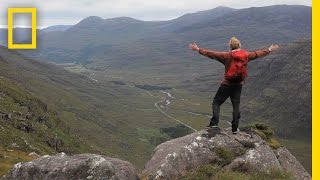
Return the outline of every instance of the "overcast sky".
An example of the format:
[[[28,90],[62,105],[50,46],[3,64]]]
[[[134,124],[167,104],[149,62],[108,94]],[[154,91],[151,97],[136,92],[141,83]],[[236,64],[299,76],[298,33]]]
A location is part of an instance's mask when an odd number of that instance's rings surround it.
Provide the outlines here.
[[[172,19],[187,13],[196,12],[202,10],[212,9],[218,6],[226,6],[239,9],[241,8],[273,5],[278,4],[298,4],[311,6],[311,0],[268,0],[270,1],[262,0],[1,0],[0,11],[0,24],[3,28],[7,23],[7,7],[36,7],[38,12],[38,26],[42,27],[61,24],[76,24],[81,20],[89,16],[99,16],[103,18],[109,18],[123,16],[131,17],[142,20],[165,20]],[[15,25],[21,25],[26,26],[30,22],[21,16],[16,18]]]

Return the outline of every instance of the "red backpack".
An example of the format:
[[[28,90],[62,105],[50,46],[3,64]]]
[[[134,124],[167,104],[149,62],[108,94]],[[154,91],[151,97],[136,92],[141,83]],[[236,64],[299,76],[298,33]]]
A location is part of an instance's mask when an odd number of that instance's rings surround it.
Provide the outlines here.
[[[225,74],[225,78],[229,81],[235,83],[239,83],[243,81],[244,81],[247,76],[247,68],[248,58],[248,54],[246,51],[242,50],[234,50],[230,52],[231,58],[232,58],[229,66],[226,70]]]

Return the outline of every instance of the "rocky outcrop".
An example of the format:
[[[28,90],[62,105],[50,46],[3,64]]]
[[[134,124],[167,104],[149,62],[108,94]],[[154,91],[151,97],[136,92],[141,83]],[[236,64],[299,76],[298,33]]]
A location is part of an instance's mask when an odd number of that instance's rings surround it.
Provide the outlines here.
[[[249,132],[241,132],[235,135],[231,133],[231,130],[223,130],[216,128],[212,128],[207,130],[202,130],[177,139],[172,140],[159,145],[155,150],[151,160],[146,164],[142,174],[144,179],[174,179],[180,176],[182,176],[202,165],[211,163],[218,165],[225,169],[231,171],[240,169],[249,172],[267,172],[275,169],[288,171],[298,179],[311,179],[310,175],[305,170],[300,164],[291,154],[288,150],[282,147],[275,150],[269,147],[266,142],[259,136],[251,131]]]
[[[271,173],[277,170],[289,172],[292,176],[299,180],[310,180],[310,176],[296,159],[286,148],[277,146],[269,147],[268,143],[264,139],[260,137],[258,132],[250,128],[235,135],[231,133],[230,129],[211,128],[206,130],[202,130],[158,145],[154,152],[150,161],[146,164],[141,176],[142,179],[178,179],[182,176],[186,175],[200,167],[207,164],[215,165],[227,172],[232,171],[251,173]],[[72,156],[68,156],[63,153],[52,156],[43,156],[30,162],[16,164],[12,170],[4,177],[5,180],[18,179],[51,179],[55,180],[74,179],[91,179],[134,180],[139,178],[136,174],[133,166],[128,162],[100,155],[90,154],[81,154]]]
[[[25,179],[57,180],[80,179],[89,179],[93,180],[98,179],[126,180],[135,180],[139,178],[135,173],[134,167],[128,162],[117,159],[111,158],[104,156],[92,154],[81,154],[72,156],[68,156],[64,153],[62,153],[52,156],[43,156],[37,159],[30,162],[24,163],[20,163],[16,164],[12,170],[2,179],[6,180]]]

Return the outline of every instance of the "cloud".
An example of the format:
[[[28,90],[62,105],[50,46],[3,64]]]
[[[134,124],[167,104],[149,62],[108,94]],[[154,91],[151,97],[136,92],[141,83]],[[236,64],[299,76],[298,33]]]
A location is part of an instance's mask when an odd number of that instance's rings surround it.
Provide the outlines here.
[[[255,6],[264,6],[278,4],[299,4],[311,6],[311,0],[267,0],[269,1],[261,0],[248,0],[244,1],[236,0],[173,0],[114,0],[56,0],[52,1],[36,0],[1,0],[0,13],[0,24],[4,25],[7,24],[6,18],[7,18],[6,9],[9,7],[36,7],[38,10],[38,26],[47,26],[57,24],[75,24],[84,18],[92,15],[99,16],[103,18],[107,18],[123,16],[127,16],[143,20],[165,20],[174,18],[182,15],[186,13],[194,12],[202,10],[211,9],[221,5],[236,8],[243,8]]]

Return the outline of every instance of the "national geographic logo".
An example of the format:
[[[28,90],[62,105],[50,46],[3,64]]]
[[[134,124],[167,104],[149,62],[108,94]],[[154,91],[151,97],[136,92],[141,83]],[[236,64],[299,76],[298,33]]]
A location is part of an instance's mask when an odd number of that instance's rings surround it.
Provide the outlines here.
[[[8,49],[36,49],[37,45],[36,38],[37,37],[36,32],[37,34],[37,12],[36,8],[8,8]],[[23,14],[31,14],[31,44],[14,44],[13,41],[13,24],[14,18],[13,20],[13,15],[18,13]]]

